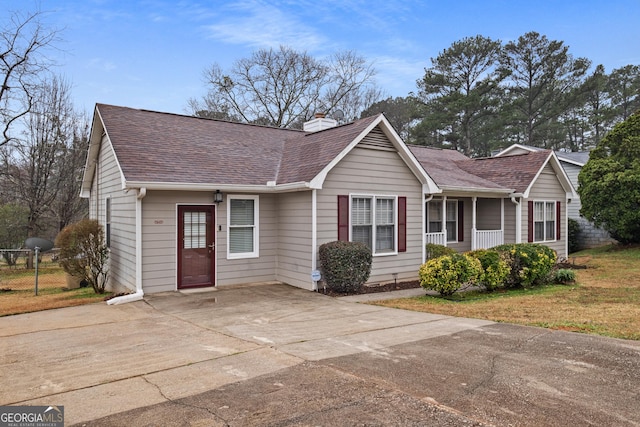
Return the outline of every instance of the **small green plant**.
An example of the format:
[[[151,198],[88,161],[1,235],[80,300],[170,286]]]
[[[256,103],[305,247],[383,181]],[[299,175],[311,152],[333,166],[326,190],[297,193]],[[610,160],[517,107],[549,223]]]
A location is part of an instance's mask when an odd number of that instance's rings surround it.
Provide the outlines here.
[[[85,219],[65,227],[56,238],[55,245],[60,249],[59,262],[66,273],[84,280],[93,287],[94,291],[99,294],[104,294],[108,276],[107,263],[109,251],[106,245],[103,227],[95,220]]]
[[[447,247],[443,245],[428,243],[426,246],[426,259],[432,259],[437,258],[441,256],[447,255],[451,255],[457,253],[453,248]]]
[[[362,243],[357,242],[333,241],[320,246],[319,251],[319,257],[323,274],[324,280],[329,288],[337,292],[345,293],[358,291],[368,279],[371,271],[372,261],[372,254],[370,249]]]
[[[557,255],[554,250],[544,245],[531,243],[523,243],[519,244],[507,244],[496,246],[493,249],[503,254],[508,260],[510,268],[510,273],[507,279],[507,287],[528,287],[545,284],[549,281],[551,271],[557,260]]]
[[[478,283],[484,286],[487,291],[492,291],[498,288],[504,287],[510,272],[509,262],[509,257],[506,255],[495,250],[487,249],[480,249],[466,253],[470,256],[479,260],[482,266],[482,273],[478,279]]]
[[[554,272],[553,279],[555,283],[564,284],[575,283],[576,275],[574,271],[570,269],[559,269]]]
[[[482,266],[479,260],[463,254],[454,253],[450,255],[444,255],[436,258],[430,259],[419,268],[420,285],[425,289],[437,291],[443,296],[447,296],[451,295],[460,289],[464,284],[473,284],[482,273]]]

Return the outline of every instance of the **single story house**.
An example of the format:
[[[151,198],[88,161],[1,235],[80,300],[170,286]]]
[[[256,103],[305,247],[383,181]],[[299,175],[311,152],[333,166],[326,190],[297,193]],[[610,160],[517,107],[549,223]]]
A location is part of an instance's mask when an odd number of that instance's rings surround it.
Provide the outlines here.
[[[540,241],[566,256],[566,204],[576,195],[554,152],[530,153],[502,158],[470,159],[452,150],[439,150],[405,144],[382,113],[339,126],[335,120],[320,116],[306,123],[303,130],[282,129],[99,104],[95,108],[81,195],[90,199],[90,216],[104,225],[110,250],[110,286],[114,291],[134,293],[111,300],[116,303],[139,299],[146,293],[256,282],[278,281],[309,290],[318,289],[318,246],[334,240],[364,241],[372,250],[373,263],[370,282],[416,279],[419,265],[425,261],[425,242],[436,242],[464,250],[493,246],[505,242]]]
[[[581,203],[580,196],[576,195],[572,202],[568,207],[568,217],[577,221],[580,227],[580,232],[578,236],[578,247],[582,249],[587,248],[595,247],[614,242],[607,231],[597,227],[591,222],[580,215]],[[558,151],[554,151],[557,157],[575,189],[578,189],[578,176],[582,168],[589,159],[589,151],[572,152]],[[518,144],[514,144],[496,154],[496,156],[505,156],[537,151],[543,150],[541,148]]]

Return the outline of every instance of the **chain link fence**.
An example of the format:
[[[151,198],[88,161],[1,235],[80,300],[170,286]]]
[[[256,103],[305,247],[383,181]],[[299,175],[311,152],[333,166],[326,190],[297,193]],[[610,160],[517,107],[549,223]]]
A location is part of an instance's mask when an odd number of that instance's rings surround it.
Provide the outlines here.
[[[20,291],[35,290],[35,255],[33,251],[26,249],[0,249],[0,292]],[[67,286],[67,280],[66,275],[58,263],[57,259],[59,251],[55,249],[38,255],[38,289],[55,288],[59,288]]]

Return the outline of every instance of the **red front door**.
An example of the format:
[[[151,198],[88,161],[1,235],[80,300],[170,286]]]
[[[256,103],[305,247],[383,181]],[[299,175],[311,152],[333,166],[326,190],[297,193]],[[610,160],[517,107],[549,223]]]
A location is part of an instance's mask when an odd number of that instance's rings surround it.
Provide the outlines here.
[[[178,289],[210,286],[214,286],[215,246],[215,210],[214,206],[178,206]]]

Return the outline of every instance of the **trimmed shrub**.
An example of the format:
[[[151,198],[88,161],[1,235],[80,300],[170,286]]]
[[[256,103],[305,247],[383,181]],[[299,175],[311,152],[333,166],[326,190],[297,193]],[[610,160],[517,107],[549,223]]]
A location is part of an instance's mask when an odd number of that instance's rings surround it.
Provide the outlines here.
[[[437,291],[444,296],[452,295],[464,285],[474,283],[478,277],[482,274],[482,266],[479,260],[464,254],[455,253],[450,255],[445,255],[428,260],[426,263],[422,264],[419,270],[420,284],[424,289]]]
[[[553,279],[555,283],[564,284],[574,283],[576,279],[576,275],[574,271],[570,269],[559,269],[554,272]]]
[[[504,254],[492,249],[480,249],[466,253],[470,256],[479,260],[482,266],[482,272],[478,279],[478,284],[483,285],[487,291],[492,291],[497,288],[504,287],[511,270],[510,271],[509,257]]]
[[[568,218],[568,252],[571,253],[579,251],[579,243],[580,225],[578,221],[572,218]]]
[[[447,247],[443,245],[428,243],[426,246],[426,259],[432,259],[437,258],[441,256],[447,255],[451,255],[457,253],[453,248]]]
[[[333,241],[320,246],[319,251],[319,256],[324,279],[328,287],[337,292],[345,293],[358,291],[368,279],[371,271],[372,261],[372,255],[371,251],[365,244],[357,242]]]
[[[509,261],[510,267],[510,272],[507,282],[507,286],[512,287],[524,287],[524,288],[547,283],[550,278],[551,271],[557,260],[557,255],[554,250],[544,245],[532,243],[523,243],[519,244],[506,244],[497,246],[491,249],[497,250],[505,255]]]
[[[60,248],[59,263],[67,273],[86,281],[86,283],[92,286],[95,292],[100,294],[104,293],[108,275],[106,263],[109,255],[109,251],[105,243],[105,238],[103,228],[96,220],[85,219],[65,227],[57,236],[55,242],[56,247]]]

